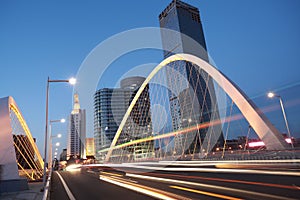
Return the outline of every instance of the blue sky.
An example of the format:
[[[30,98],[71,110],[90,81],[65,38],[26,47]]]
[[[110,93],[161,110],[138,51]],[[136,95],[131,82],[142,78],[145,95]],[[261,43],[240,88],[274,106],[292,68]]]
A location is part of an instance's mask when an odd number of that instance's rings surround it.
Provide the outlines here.
[[[43,2],[39,1],[19,1],[1,0],[0,7],[0,97],[13,96],[22,112],[33,135],[37,140],[38,148],[43,149],[45,118],[45,94],[47,75],[52,79],[66,79],[75,76],[81,64],[92,49],[110,36],[133,28],[148,27],[159,27],[158,16],[171,0],[162,0],[142,1],[138,0],[122,1],[54,1]],[[261,98],[269,90],[284,91],[286,100],[295,101],[300,98],[299,86],[300,36],[300,1],[296,0],[226,0],[187,0],[186,2],[199,8],[209,53],[220,70],[224,73],[243,89],[248,96]],[[66,84],[51,84],[50,97],[50,119],[66,118],[72,109],[72,87]],[[149,56],[138,56],[133,59],[121,59],[112,66],[111,72],[116,74],[108,74],[99,86],[113,87],[118,79],[116,75],[120,70],[126,72],[133,66],[151,62],[158,62],[162,61],[162,54],[150,51]],[[293,131],[300,136],[300,129],[296,120],[299,116],[293,112],[299,105],[287,107],[287,114],[291,116]],[[67,124],[53,126],[53,133],[63,132],[64,145],[66,140]],[[92,128],[88,128],[88,136],[93,137]],[[292,88],[292,93],[288,92],[291,85],[297,85]],[[277,103],[272,100],[272,105]]]

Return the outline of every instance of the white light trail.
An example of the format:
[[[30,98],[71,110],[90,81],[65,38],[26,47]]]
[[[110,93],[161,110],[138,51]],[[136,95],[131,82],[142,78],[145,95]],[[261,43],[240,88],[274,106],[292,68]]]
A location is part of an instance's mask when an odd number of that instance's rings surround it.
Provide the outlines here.
[[[114,180],[113,179],[106,176],[100,176],[100,180],[102,180],[119,186],[122,187],[135,191],[141,193],[157,198],[165,200],[176,200],[176,199],[165,195],[151,190],[147,189],[144,187],[137,186],[135,183],[133,186],[133,184],[129,182],[124,182],[123,180],[123,183],[118,181]],[[187,199],[189,198],[185,198],[183,199]]]
[[[228,191],[233,192],[236,194],[241,194],[245,195],[246,194],[250,196],[261,197],[260,199],[265,198],[275,199],[286,200],[291,200],[291,198],[289,198],[267,194],[258,192],[254,192],[240,189],[231,188],[215,185],[204,184],[195,182],[191,182],[187,181],[172,179],[156,177],[151,176],[147,176],[135,174],[127,173],[126,176],[136,178],[148,180],[163,182],[175,184],[179,184],[195,186],[201,187],[210,188],[218,190]]]

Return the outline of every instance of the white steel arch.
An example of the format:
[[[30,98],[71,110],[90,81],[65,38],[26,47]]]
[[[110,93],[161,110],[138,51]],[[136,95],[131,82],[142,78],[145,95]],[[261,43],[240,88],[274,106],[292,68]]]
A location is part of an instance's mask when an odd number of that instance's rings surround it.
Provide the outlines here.
[[[159,71],[170,63],[181,60],[187,61],[192,63],[198,66],[212,77],[215,82],[220,85],[220,86],[236,105],[249,123],[253,129],[264,143],[268,150],[283,150],[289,148],[283,137],[280,133],[271,123],[267,118],[251,100],[247,96],[244,92],[227,77],[221,72],[211,65],[205,61],[195,56],[188,54],[181,53],[181,54],[172,55],[164,60],[158,65],[155,68],[149,75],[139,89],[127,110],[108,151],[105,161],[108,161],[116,144],[118,139],[127,120],[135,104],[142,93],[144,89],[150,81],[157,73]]]
[[[43,165],[43,160],[35,143],[33,139],[30,131],[16,103],[13,98],[9,96],[10,97],[0,98],[0,143],[1,141],[0,150],[0,165],[1,167],[0,180],[11,180],[20,178],[18,170],[18,166],[14,144],[13,134],[12,121],[11,117],[10,112],[13,112],[20,124],[34,151],[37,160],[37,164],[38,170],[42,169]],[[27,177],[31,177],[31,175],[26,173]]]

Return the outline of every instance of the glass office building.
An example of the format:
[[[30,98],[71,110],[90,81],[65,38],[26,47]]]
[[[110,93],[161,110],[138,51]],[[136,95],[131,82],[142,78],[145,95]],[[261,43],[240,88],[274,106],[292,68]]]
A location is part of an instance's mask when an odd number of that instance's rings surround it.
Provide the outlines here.
[[[128,96],[127,92],[122,89],[118,88],[114,89],[110,88],[103,88],[95,92],[94,99],[94,131],[95,155],[96,159],[100,160],[104,160],[105,153],[101,154],[100,155],[99,151],[106,148],[109,148],[112,141],[118,128],[121,119],[125,114],[128,102],[125,101],[125,97]],[[112,101],[113,98],[113,103]]]
[[[146,79],[142,77],[130,77],[122,80],[121,79],[120,88],[103,88],[97,91],[94,96],[94,128],[95,150],[95,157],[99,160],[104,160],[106,152],[100,153],[101,150],[109,148],[123,118],[130,104],[144,80]],[[152,134],[151,116],[150,107],[149,89],[147,86],[136,104],[133,108],[129,117],[120,136],[117,144],[123,143],[140,138],[148,136]],[[148,153],[150,148],[154,148],[152,143],[149,148],[149,142],[146,147],[144,143],[133,146],[129,146],[126,150],[133,160],[150,157]]]
[[[169,92],[170,106],[172,121],[172,126],[174,131],[197,125],[214,120],[219,118],[214,86],[213,80],[203,70],[189,62],[183,61],[176,61],[176,63],[172,63],[166,68],[166,72],[168,87],[173,92]],[[161,30],[162,44],[164,49],[164,57],[166,58],[177,53],[186,53],[194,55],[208,62],[209,61],[206,49],[206,44],[198,8],[192,6],[179,0],[173,0],[159,16],[160,27],[173,30],[169,31],[164,29]],[[190,132],[189,134],[177,134],[174,140],[174,151],[178,154],[182,154],[199,152],[202,144],[208,131],[214,137],[219,137],[216,139],[219,146],[223,143],[223,136],[221,132],[221,127],[214,126],[213,130],[208,128]]]

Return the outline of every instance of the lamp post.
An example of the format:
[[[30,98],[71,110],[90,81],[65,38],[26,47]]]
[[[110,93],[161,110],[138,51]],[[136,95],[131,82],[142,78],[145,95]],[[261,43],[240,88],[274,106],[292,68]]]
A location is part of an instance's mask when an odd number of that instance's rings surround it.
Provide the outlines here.
[[[287,119],[283,103],[281,96],[274,93],[274,92],[270,92],[266,95],[270,98],[274,98],[275,97],[279,98],[280,104],[284,119],[288,135],[288,136],[291,140],[291,144],[293,150],[294,148],[294,147],[290,132],[290,129],[289,128]]]
[[[66,120],[62,118],[63,119],[54,120],[50,120],[49,127],[50,144],[50,148],[48,160],[49,161],[48,164],[48,168],[52,167],[51,166],[52,156],[52,138],[58,137],[59,139],[61,136],[61,134],[59,134],[55,136],[52,135],[52,124],[55,123],[65,123]]]
[[[52,151],[53,153],[52,146],[53,146],[52,143],[52,139],[55,138],[61,138],[62,136],[62,134],[58,134],[56,135],[50,135],[50,146],[49,157],[48,168],[51,168],[52,166]],[[56,150],[57,152],[57,147]]]
[[[44,151],[44,162],[43,179],[43,189],[44,189],[46,182],[46,174],[47,152],[47,146],[48,140],[47,142],[48,136],[48,110],[49,92],[49,84],[55,82],[67,82],[73,85],[76,83],[76,79],[74,78],[72,78],[68,80],[52,80],[48,77],[47,81],[46,94],[46,110],[45,114],[46,114],[45,134]]]
[[[56,164],[55,160],[52,160],[52,140],[51,143],[51,161],[52,165],[51,168],[54,168]],[[57,157],[57,152],[58,148],[54,149],[56,150],[54,154],[56,159]],[[56,147],[60,146],[60,144],[58,141],[55,145]],[[58,136],[54,136],[57,137],[61,137],[61,134],[56,135]]]

